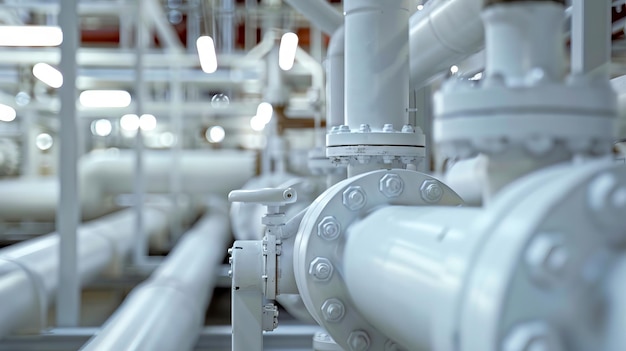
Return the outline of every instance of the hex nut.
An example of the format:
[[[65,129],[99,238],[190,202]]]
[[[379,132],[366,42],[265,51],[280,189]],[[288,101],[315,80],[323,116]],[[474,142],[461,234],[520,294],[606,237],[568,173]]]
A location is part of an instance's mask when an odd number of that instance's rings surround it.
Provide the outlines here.
[[[351,332],[348,338],[348,343],[351,351],[365,351],[369,349],[370,345],[370,340],[369,336],[365,331],[361,330],[356,330]]]
[[[433,179],[428,179],[423,182],[420,188],[420,193],[423,200],[428,203],[435,203],[439,202],[442,198],[444,193],[443,189],[438,181]]]
[[[349,186],[343,193],[343,204],[349,209],[353,211],[359,210],[364,207],[367,201],[367,197],[361,186]]]
[[[531,274],[534,278],[543,283],[547,283],[552,281],[562,275],[567,265],[569,258],[569,254],[567,248],[564,244],[561,236],[553,233],[544,233],[537,236],[533,239],[525,253],[525,259]]]
[[[386,344],[385,342],[385,347],[384,351],[401,351],[401,348],[392,340],[387,340]]]
[[[322,219],[318,225],[318,233],[317,231],[318,236],[326,240],[333,240],[338,238],[341,233],[341,225],[334,216],[327,216]]]
[[[333,298],[325,300],[321,308],[324,319],[329,322],[336,322],[340,321],[343,317],[345,313],[345,306],[340,300]]]
[[[381,179],[379,183],[379,189],[382,194],[389,198],[396,197],[402,193],[404,189],[404,182],[400,176],[392,173],[389,173],[384,175]]]
[[[321,257],[317,257],[311,261],[309,270],[309,274],[319,281],[325,281],[329,280],[332,276],[333,272],[333,266],[331,262],[327,258]]]

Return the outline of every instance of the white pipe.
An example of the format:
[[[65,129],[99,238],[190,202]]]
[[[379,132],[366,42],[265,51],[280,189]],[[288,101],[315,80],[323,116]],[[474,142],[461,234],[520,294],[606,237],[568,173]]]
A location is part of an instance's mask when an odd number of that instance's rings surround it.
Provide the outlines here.
[[[329,130],[333,126],[338,126],[343,124],[344,120],[344,110],[345,68],[345,27],[341,26],[331,37],[328,47],[325,65],[326,71],[326,125]]]
[[[621,257],[610,275],[606,289],[607,290],[609,303],[610,308],[607,308],[608,318],[607,327],[608,325],[607,340],[607,344],[604,350],[611,351],[619,351],[623,350],[626,343],[626,333],[624,333],[624,327],[626,324],[626,306],[624,296],[624,291],[626,279],[626,257]]]
[[[351,298],[360,313],[377,329],[409,350],[451,350],[455,348],[452,335],[446,335],[453,327],[447,324],[454,320],[448,312],[454,308],[455,297],[459,293],[468,254],[474,246],[464,230],[482,210],[474,208],[444,207],[407,207],[393,206],[378,210],[361,221],[350,226],[344,252],[344,278]],[[444,329],[444,337],[436,339],[437,333]],[[433,345],[442,340],[448,344]]]
[[[486,184],[486,172],[488,159],[484,155],[480,155],[474,158],[458,161],[447,170],[443,177],[444,183],[450,187],[456,193],[461,197],[466,205],[477,206],[482,205],[482,199]]]
[[[240,188],[254,174],[254,155],[248,152],[214,151],[198,151],[183,151],[180,161],[181,184],[180,192],[194,194],[215,194],[225,197],[231,190]],[[95,218],[115,209],[113,201],[115,195],[133,193],[133,152],[122,152],[118,154],[94,154],[83,157],[79,166],[80,191],[83,214],[83,218],[90,219]],[[7,221],[34,220],[46,221],[54,219],[58,196],[58,184],[55,179],[21,179],[0,181],[0,219]],[[145,180],[145,190],[149,193],[165,193],[170,192],[171,157],[169,152],[146,152],[144,160]]]
[[[204,317],[216,280],[216,271],[226,252],[226,248],[230,241],[229,219],[224,204],[219,207],[213,206],[205,216],[188,232],[182,237],[181,241],[148,280],[132,291],[123,304],[108,321],[96,337],[83,346],[82,350],[191,350],[195,344],[204,322]]]
[[[341,13],[337,11],[325,0],[284,0],[287,3],[297,11],[304,15],[313,25],[327,34],[331,35],[343,24],[343,17]]]
[[[45,326],[45,316],[49,301],[53,299],[59,283],[58,267],[59,263],[59,236],[56,232],[51,234],[10,246],[0,250],[0,301],[6,302],[0,310],[0,338],[16,330],[38,331]],[[134,214],[130,209],[84,224],[78,228],[78,269],[81,285],[91,280],[108,269],[115,271],[130,251],[134,236],[133,226]],[[146,233],[150,236],[166,231],[168,227],[167,212],[153,208],[146,208],[144,213],[146,219]]]
[[[482,48],[484,40],[484,33],[480,14],[484,0],[432,0],[426,4],[424,9],[411,16],[409,36],[410,40],[410,57],[411,87],[417,89],[427,84],[431,78],[441,72],[449,70],[451,66],[477,52]]]
[[[381,131],[384,124],[392,124],[397,129],[408,123],[408,91],[409,87],[408,42],[408,22],[410,1],[406,0],[346,0],[344,4],[345,18],[345,122],[352,130],[358,130],[361,124],[369,124],[372,131]]]

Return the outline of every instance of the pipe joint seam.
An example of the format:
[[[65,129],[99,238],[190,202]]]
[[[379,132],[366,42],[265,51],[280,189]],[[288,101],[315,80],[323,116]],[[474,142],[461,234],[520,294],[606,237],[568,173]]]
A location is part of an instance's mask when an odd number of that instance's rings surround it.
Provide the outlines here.
[[[33,329],[41,330],[45,328],[46,325],[48,305],[48,298],[46,289],[42,278],[35,272],[19,261],[19,260],[6,257],[0,257],[0,261],[4,261],[15,266],[19,270],[23,272],[30,282],[37,297],[38,306],[37,304],[36,308],[38,311],[37,316],[32,316],[32,321],[34,324]]]

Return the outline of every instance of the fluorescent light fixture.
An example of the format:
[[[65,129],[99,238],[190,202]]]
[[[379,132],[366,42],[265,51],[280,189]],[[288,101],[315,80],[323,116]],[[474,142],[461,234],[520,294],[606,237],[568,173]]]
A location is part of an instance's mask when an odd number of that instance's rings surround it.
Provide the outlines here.
[[[214,73],[217,69],[217,63],[216,52],[214,43],[213,39],[209,36],[201,36],[196,40],[196,45],[201,66],[201,69],[206,73]]]
[[[35,140],[36,146],[40,150],[44,151],[49,150],[53,145],[54,141],[51,135],[47,133],[42,133],[38,135],[37,136]]]
[[[283,35],[281,39],[279,50],[279,66],[282,70],[289,71],[293,66],[298,45],[298,37],[295,33],[289,32]]]
[[[458,73],[459,69],[459,67],[455,65],[454,65],[450,67],[450,71],[453,75],[454,74]]]
[[[266,102],[263,102],[258,105],[257,110],[256,116],[265,124],[269,123],[273,115],[273,109],[272,105]]]
[[[139,118],[137,115],[133,114],[127,114],[123,116],[122,116],[120,120],[120,125],[123,130],[128,131],[134,131],[138,130],[140,122]]]
[[[144,131],[150,131],[155,129],[157,125],[157,121],[155,116],[151,114],[143,114],[139,119],[139,127]]]
[[[111,122],[107,119],[98,119],[100,120],[93,121],[91,125],[91,130],[93,135],[104,137],[110,135],[112,131],[112,126]]]
[[[56,26],[0,26],[0,46],[23,47],[34,47],[59,46],[63,40],[63,34],[60,27]]]
[[[162,147],[172,147],[176,142],[176,136],[171,132],[165,132],[159,135],[159,141]]]
[[[255,116],[251,118],[250,123],[251,128],[255,131],[262,131],[265,127],[266,123],[265,123],[257,116]]]
[[[10,122],[16,119],[16,110],[12,107],[7,105],[1,104],[0,105],[0,121],[5,122]]]
[[[32,72],[35,77],[47,85],[53,88],[60,88],[63,83],[63,76],[60,71],[50,65],[46,63],[38,63],[33,66]]]
[[[121,90],[87,90],[80,93],[79,100],[84,107],[101,108],[107,108],[126,107],[130,105],[131,101],[131,95],[127,91]]]
[[[225,137],[225,131],[223,127],[219,126],[213,126],[206,131],[205,135],[208,141],[212,143],[219,143],[223,141]]]

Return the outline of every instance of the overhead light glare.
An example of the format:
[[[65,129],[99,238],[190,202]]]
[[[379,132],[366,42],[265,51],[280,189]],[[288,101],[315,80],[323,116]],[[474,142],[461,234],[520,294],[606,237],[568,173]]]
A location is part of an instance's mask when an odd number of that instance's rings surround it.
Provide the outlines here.
[[[157,121],[155,116],[151,114],[143,114],[139,119],[139,128],[140,128],[144,131],[151,131],[155,129],[157,125]]]
[[[41,150],[44,151],[48,150],[53,147],[54,141],[51,135],[47,133],[42,133],[38,135],[37,135],[35,139],[36,147]]]
[[[250,121],[250,125],[253,130],[258,132],[263,130],[264,129],[266,125],[259,117],[260,116],[253,116]]]
[[[134,131],[138,130],[139,126],[139,117],[135,114],[127,114],[123,116],[122,116],[120,120],[120,125],[123,130],[128,131]]]
[[[269,123],[271,121],[273,114],[273,108],[271,104],[266,102],[263,102],[258,105],[257,110],[256,116],[265,124]]]
[[[279,50],[279,66],[282,70],[286,71],[290,70],[293,66],[298,45],[298,37],[295,33],[289,32],[282,35]]]
[[[0,46],[21,47],[36,47],[59,46],[63,40],[63,34],[60,27],[56,26],[0,26]]]
[[[419,4],[421,5],[417,5],[417,10],[419,11],[423,10],[424,6],[425,5]]]
[[[453,75],[454,74],[458,73],[459,69],[459,67],[455,65],[454,65],[450,67],[450,71]]]
[[[0,121],[5,122],[10,122],[16,119],[16,110],[12,107],[7,105],[1,104],[0,105]]]
[[[84,107],[101,108],[116,108],[129,106],[131,102],[131,95],[127,91],[121,90],[87,90],[80,93],[79,100]]]
[[[53,88],[60,88],[63,83],[63,76],[60,71],[50,65],[46,63],[38,63],[33,66],[32,72],[35,77],[47,85]]]
[[[93,121],[91,125],[91,130],[94,135],[104,137],[110,135],[112,131],[112,126],[111,122],[107,119],[98,119],[100,120]]]
[[[219,126],[213,126],[207,130],[206,135],[205,135],[207,139],[210,143],[219,143],[223,141],[225,137],[225,131],[223,127]]]
[[[201,66],[201,69],[206,73],[214,73],[217,69],[217,60],[215,47],[213,39],[209,36],[201,36],[196,40],[196,45]]]

